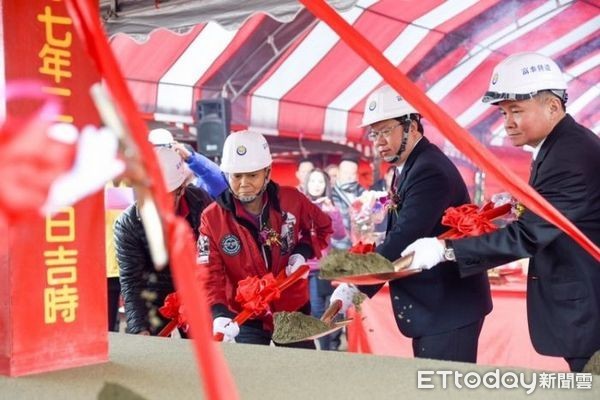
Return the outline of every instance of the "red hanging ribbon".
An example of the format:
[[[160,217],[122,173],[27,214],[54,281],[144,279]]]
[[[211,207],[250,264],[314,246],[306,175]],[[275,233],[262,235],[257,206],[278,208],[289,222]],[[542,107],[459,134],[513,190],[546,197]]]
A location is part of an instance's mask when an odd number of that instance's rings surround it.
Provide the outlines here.
[[[361,313],[354,309],[349,311],[349,317],[353,319],[348,328],[348,351],[353,353],[364,354],[371,354],[372,350],[368,338],[366,330],[362,321],[363,319]]]

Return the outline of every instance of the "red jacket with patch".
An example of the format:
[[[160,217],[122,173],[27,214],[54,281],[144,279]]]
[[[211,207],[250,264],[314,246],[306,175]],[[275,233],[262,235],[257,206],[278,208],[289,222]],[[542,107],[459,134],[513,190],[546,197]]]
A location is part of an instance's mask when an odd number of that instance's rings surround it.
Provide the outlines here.
[[[331,218],[296,189],[289,187],[281,187],[270,181],[265,194],[266,204],[259,220],[262,227],[265,223],[279,234],[281,244],[267,246],[260,243],[258,226],[241,216],[246,214],[228,190],[218,197],[216,202],[205,209],[201,218],[200,236],[198,240],[198,265],[205,269],[201,275],[207,289],[208,299],[214,318],[221,316],[231,317],[242,310],[241,305],[234,300],[239,281],[251,276],[261,277],[270,272],[276,277],[288,264],[288,260],[291,254],[302,254],[307,260],[319,255],[321,250],[328,246],[328,236],[332,233]],[[309,299],[307,279],[302,279],[281,293],[280,299],[271,303],[271,312],[284,311],[296,311],[306,304]],[[272,313],[260,317],[265,329],[272,329]]]

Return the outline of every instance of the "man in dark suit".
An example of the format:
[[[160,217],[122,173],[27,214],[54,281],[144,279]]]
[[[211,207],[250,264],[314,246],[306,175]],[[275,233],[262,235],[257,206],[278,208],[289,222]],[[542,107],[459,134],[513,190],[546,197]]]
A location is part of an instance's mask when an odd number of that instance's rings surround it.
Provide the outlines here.
[[[455,166],[440,150],[423,136],[423,129],[418,112],[387,85],[374,91],[367,100],[362,126],[370,126],[369,138],[374,142],[377,153],[387,162],[395,166],[396,171],[392,184],[392,201],[390,205],[385,240],[375,251],[391,261],[398,259],[403,248],[417,238],[426,235],[439,235],[448,229],[441,226],[441,217],[448,207],[461,205],[470,201],[465,184]],[[485,271],[473,275],[467,279],[461,279],[456,266],[449,262],[448,267],[430,271],[390,282],[390,294],[396,323],[402,333],[413,339],[413,352],[416,357],[468,362],[476,362],[478,340],[485,315],[491,311],[492,307],[489,285]],[[342,300],[344,310],[351,304],[353,295],[359,290],[344,283],[336,289],[330,300]],[[371,297],[382,285],[359,287]]]
[[[593,353],[600,348],[600,263],[559,229],[531,212],[526,211],[519,219],[499,231],[479,237],[443,242],[433,238],[418,239],[402,253],[415,252],[413,265],[428,269],[443,260],[455,259],[458,263],[461,276],[468,277],[492,267],[525,257],[531,257],[528,274],[527,298],[529,330],[534,347],[540,354],[564,357],[572,371],[580,371]],[[509,138],[515,146],[529,145],[533,147],[534,162],[529,183],[596,244],[600,244],[600,139],[589,130],[575,122],[565,109],[567,85],[558,66],[550,58],[534,53],[520,53],[507,58],[494,69],[489,90],[483,100],[498,105],[505,118],[505,127]],[[442,265],[427,272],[446,268]]]

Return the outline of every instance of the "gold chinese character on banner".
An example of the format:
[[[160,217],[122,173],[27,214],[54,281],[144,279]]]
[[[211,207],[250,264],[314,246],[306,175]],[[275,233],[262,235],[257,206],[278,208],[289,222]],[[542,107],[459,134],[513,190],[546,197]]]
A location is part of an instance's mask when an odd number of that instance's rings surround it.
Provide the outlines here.
[[[79,298],[77,288],[67,286],[66,284],[61,287],[56,287],[46,288],[44,291],[44,302],[45,306],[44,319],[46,324],[56,323],[59,315],[64,322],[69,323],[75,321],[77,307]]]
[[[75,240],[75,211],[73,207],[64,207],[54,214],[46,217],[46,241],[50,243],[63,242],[71,242]]]
[[[47,281],[49,285],[67,285],[72,283],[76,283],[77,279],[77,270],[75,266],[68,266],[66,267],[55,267],[47,269]]]
[[[39,68],[39,72],[46,75],[53,76],[56,83],[60,83],[62,78],[70,78],[73,74],[65,67],[70,67],[71,63],[69,59],[71,55],[70,51],[58,49],[51,47],[46,43],[38,55],[42,60],[42,67]]]
[[[67,30],[63,33],[62,37],[59,37],[59,32],[60,25],[65,26],[71,26],[72,22],[69,17],[53,15],[51,7],[47,6],[44,9],[44,13],[37,16],[38,21],[44,23],[45,29],[45,38],[46,42],[38,55],[42,60],[42,65],[39,69],[40,73],[50,76],[54,78],[55,83],[60,83],[63,78],[69,78],[73,75],[70,70],[71,62],[71,52],[69,49],[72,43],[72,33]]]
[[[50,250],[44,251],[45,264],[48,266],[57,266],[72,265],[74,266],[77,262],[77,258],[78,250],[68,250],[63,246],[58,246],[58,250]]]

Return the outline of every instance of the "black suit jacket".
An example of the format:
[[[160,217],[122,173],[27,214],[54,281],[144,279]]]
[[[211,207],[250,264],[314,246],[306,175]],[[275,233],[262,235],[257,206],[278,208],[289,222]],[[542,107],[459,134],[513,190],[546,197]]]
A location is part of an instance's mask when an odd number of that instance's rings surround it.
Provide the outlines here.
[[[378,253],[392,261],[400,258],[402,250],[415,240],[421,237],[439,235],[450,228],[441,225],[441,218],[445,210],[451,206],[458,206],[469,202],[469,196],[463,180],[455,166],[438,148],[423,137],[417,144],[406,161],[400,176],[396,177],[400,182],[397,192],[401,200],[396,211],[390,211],[385,241],[376,249]],[[445,263],[435,268],[409,277],[396,280],[390,282],[390,294],[396,322],[401,332],[408,337],[418,337],[446,332],[478,321],[491,311],[492,307],[489,283],[485,272],[481,272],[466,279],[461,279],[455,263]],[[380,286],[360,287],[365,293],[372,295]]]
[[[462,275],[466,276],[522,257],[531,257],[528,276],[527,294],[529,330],[534,347],[541,354],[566,357],[587,357],[600,348],[600,264],[582,248],[560,230],[531,212],[526,211],[519,220],[510,224],[504,229],[488,235],[456,241],[454,246]],[[600,246],[600,139],[567,115],[557,125],[543,143],[532,169],[530,184],[596,244]]]

